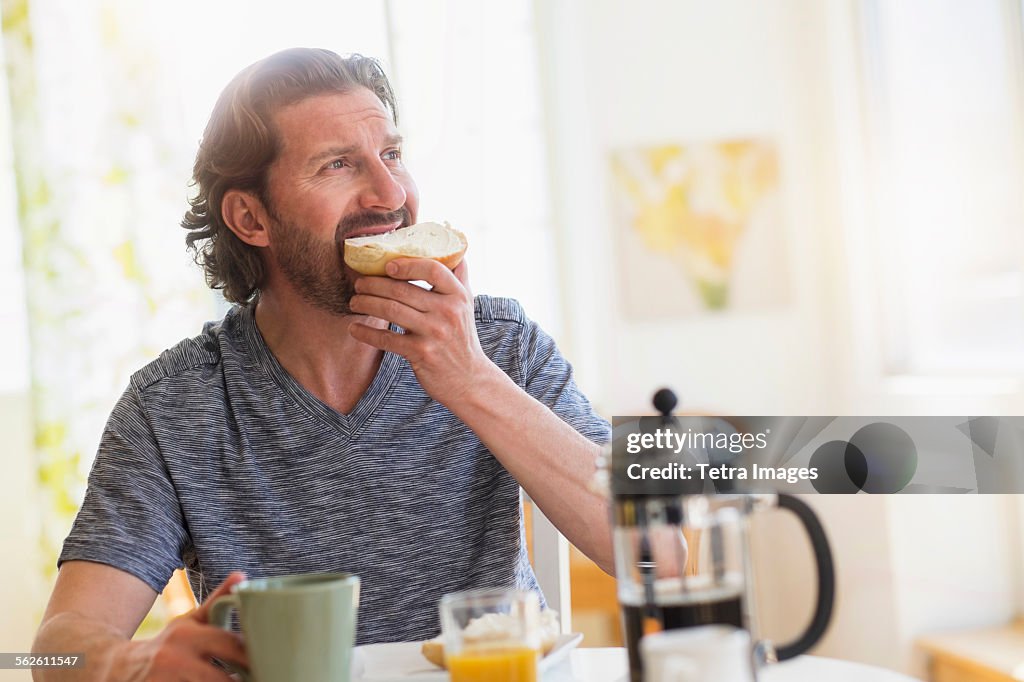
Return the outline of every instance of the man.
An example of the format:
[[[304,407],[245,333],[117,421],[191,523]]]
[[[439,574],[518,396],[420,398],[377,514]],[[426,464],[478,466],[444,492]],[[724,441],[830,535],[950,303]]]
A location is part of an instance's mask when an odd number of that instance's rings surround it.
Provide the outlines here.
[[[418,190],[403,163],[393,94],[377,62],[359,56],[343,59],[325,50],[296,49],[276,54],[240,72],[220,97],[202,140],[194,171],[197,194],[183,224],[211,283],[237,304],[220,322],[169,350],[134,376],[107,424],[82,508],[63,549],[57,582],[35,644],[36,651],[85,651],[88,666],[80,679],[228,680],[210,658],[246,665],[240,640],[207,624],[207,604],[244,577],[347,570],[362,576],[358,643],[411,640],[437,634],[437,600],[445,593],[485,585],[537,589],[521,539],[520,484],[564,535],[607,570],[612,560],[606,505],[587,488],[600,442],[609,439],[608,424],[594,414],[553,343],[511,300],[472,297],[465,263],[452,272],[433,260],[400,259],[389,265],[388,277],[359,277],[341,263],[340,248],[344,238],[383,232],[417,221]],[[184,565],[202,606],[149,641],[128,641],[174,569]],[[429,282],[430,291],[409,282]]]

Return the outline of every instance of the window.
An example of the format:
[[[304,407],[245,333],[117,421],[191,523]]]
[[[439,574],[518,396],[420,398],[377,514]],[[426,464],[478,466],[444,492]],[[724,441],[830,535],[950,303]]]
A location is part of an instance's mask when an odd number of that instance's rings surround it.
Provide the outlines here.
[[[898,2],[868,0],[862,4],[866,135],[868,139],[867,192],[874,198],[869,219],[877,229],[873,236],[879,304],[883,317],[885,370],[890,374],[988,374],[1024,371],[1024,110],[1020,0],[905,0]]]
[[[0,99],[0,329],[4,330],[0,337],[0,356],[7,359],[5,371],[0,374],[0,394],[24,392],[29,386],[28,353],[28,332],[21,255],[21,248],[16,211],[15,184],[13,169],[10,121],[7,96]],[[0,68],[0,92],[6,92],[7,85],[5,68]],[[0,37],[0,56],[3,55],[2,37]]]
[[[554,239],[550,222],[547,167],[532,3],[525,0],[505,2],[390,0],[391,44],[403,134],[407,140],[407,161],[422,192],[421,216],[425,219],[446,220],[467,232],[471,243],[467,255],[474,292],[512,296],[522,301],[529,315],[557,337],[560,323],[554,261]]]

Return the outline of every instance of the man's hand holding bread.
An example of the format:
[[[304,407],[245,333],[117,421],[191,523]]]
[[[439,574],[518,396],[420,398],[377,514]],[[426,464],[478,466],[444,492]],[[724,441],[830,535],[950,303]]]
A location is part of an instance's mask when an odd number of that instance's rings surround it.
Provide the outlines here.
[[[353,312],[385,320],[404,328],[403,334],[358,323],[350,327],[350,334],[358,340],[385,351],[393,352],[406,358],[424,389],[430,396],[449,407],[462,398],[472,385],[465,381],[466,376],[478,377],[483,372],[501,372],[485,355],[477,339],[473,301],[468,280],[468,267],[462,259],[467,244],[464,235],[446,224],[423,223],[382,235],[347,240],[345,244],[345,263],[359,272],[387,275],[359,277],[355,284],[356,294],[349,303]],[[415,285],[412,281],[424,281],[431,285],[430,291]]]

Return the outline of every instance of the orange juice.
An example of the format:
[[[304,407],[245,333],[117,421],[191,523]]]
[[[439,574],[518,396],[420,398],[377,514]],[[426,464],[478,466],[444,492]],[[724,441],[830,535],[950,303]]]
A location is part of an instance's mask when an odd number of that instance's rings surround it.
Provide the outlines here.
[[[447,657],[446,662],[452,682],[537,682],[538,651],[524,646],[515,648],[482,649],[472,649]]]

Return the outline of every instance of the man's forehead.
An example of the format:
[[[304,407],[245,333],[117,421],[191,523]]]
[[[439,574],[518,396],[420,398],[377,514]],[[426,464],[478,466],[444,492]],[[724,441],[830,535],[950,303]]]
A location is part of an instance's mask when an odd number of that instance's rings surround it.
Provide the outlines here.
[[[312,151],[311,147],[322,144],[333,143],[351,138],[352,143],[367,132],[384,137],[396,137],[397,132],[389,112],[381,100],[368,89],[360,87],[348,92],[316,95],[282,108],[274,116],[276,126],[282,138],[283,150],[297,152]]]

